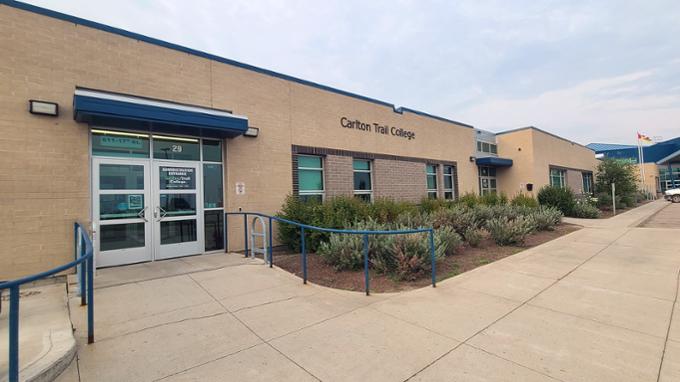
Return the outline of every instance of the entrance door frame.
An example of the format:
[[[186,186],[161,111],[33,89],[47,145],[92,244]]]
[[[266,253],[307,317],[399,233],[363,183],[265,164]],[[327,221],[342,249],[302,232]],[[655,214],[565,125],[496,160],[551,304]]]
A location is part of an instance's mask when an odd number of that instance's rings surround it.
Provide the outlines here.
[[[98,234],[94,244],[95,262],[97,267],[111,266],[151,261],[153,259],[152,252],[152,237],[151,210],[152,201],[151,188],[151,164],[148,158],[124,158],[92,157],[92,179],[91,183],[92,193],[92,220],[96,226]],[[104,190],[100,190],[100,167],[103,164],[144,166],[144,190],[139,190]],[[134,224],[137,223],[144,223],[144,247],[129,248],[105,251],[102,255],[101,246],[101,238],[102,226],[126,224]],[[115,194],[125,194],[144,194],[144,206],[137,218],[101,220],[100,211],[100,195]]]
[[[153,220],[152,224],[153,228],[153,260],[161,260],[204,253],[205,251],[205,239],[203,222],[204,218],[203,204],[202,167],[201,161],[185,161],[158,159],[151,159],[151,172]],[[162,222],[187,220],[191,220],[192,218],[196,220],[196,241],[173,244],[161,244],[161,226]],[[193,190],[176,189],[160,190],[160,171],[161,167],[193,168],[195,176],[195,186]],[[185,194],[192,193],[196,194],[195,203],[195,214],[171,217],[166,216],[160,205],[160,198],[161,194]]]
[[[91,208],[90,220],[93,224],[95,260],[100,257],[99,233],[101,225],[99,217],[99,205],[95,206],[98,201],[98,186],[93,182],[98,182],[98,169],[95,173],[95,167],[99,161],[117,163],[127,162],[144,163],[149,172],[149,181],[153,183],[157,175],[153,174],[156,162],[163,162],[174,165],[190,164],[196,166],[197,200],[197,239],[200,243],[200,248],[192,254],[202,254],[221,250],[205,250],[205,212],[215,210],[223,211],[223,207],[211,208],[205,208],[204,199],[204,188],[203,169],[206,164],[219,164],[224,172],[225,166],[224,139],[216,138],[209,138],[180,134],[158,134],[171,137],[198,139],[200,143],[200,159],[196,161],[185,161],[153,158],[154,146],[154,133],[148,131],[120,129],[114,127],[95,125],[90,125],[88,129],[89,160],[90,170],[90,196]],[[148,136],[149,142],[149,157],[144,158],[107,156],[96,156],[92,154],[93,129],[105,130],[117,132],[136,133]],[[152,184],[147,184],[145,188],[145,202],[148,206],[146,216],[149,221],[145,227],[146,243],[150,243],[149,255],[142,260],[126,262],[103,262],[95,261],[96,267],[101,267],[130,264],[137,262],[145,262],[164,259],[169,257],[154,257],[154,245],[157,235],[153,234],[154,228],[152,223],[153,215],[153,208],[152,203],[156,203],[155,196],[150,190],[157,188]],[[203,148],[205,140],[221,142],[221,162],[211,161],[205,161]],[[223,185],[226,180],[222,178]],[[191,254],[185,254],[184,256],[190,256]],[[147,229],[151,231],[147,233]]]

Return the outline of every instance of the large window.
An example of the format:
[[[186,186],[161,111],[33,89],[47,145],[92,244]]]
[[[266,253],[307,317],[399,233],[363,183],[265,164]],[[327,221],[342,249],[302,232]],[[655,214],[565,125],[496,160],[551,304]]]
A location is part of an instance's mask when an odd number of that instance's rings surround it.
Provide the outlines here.
[[[444,165],[443,168],[444,198],[450,200],[454,199],[454,178],[453,180],[454,172],[454,167],[450,165]]]
[[[477,141],[477,151],[479,152],[486,153],[497,154],[497,145],[493,143],[485,142],[481,141]]]
[[[589,172],[583,172],[582,175],[582,185],[583,193],[586,194],[592,194],[593,192],[593,174]]]
[[[426,164],[427,192],[428,198],[435,199],[437,198],[437,164]]]
[[[566,170],[558,169],[550,169],[550,185],[556,187],[562,188],[566,188]]]
[[[480,188],[480,194],[485,195],[491,193],[496,193],[497,189],[496,168],[487,166],[480,166],[478,170],[479,174]]]
[[[354,192],[354,196],[368,202],[372,201],[372,168],[370,160],[354,159],[353,164],[353,170]]]
[[[318,156],[299,155],[297,158],[298,164],[298,175],[299,195],[302,201],[314,200],[319,202],[323,200],[324,191],[323,158]]]

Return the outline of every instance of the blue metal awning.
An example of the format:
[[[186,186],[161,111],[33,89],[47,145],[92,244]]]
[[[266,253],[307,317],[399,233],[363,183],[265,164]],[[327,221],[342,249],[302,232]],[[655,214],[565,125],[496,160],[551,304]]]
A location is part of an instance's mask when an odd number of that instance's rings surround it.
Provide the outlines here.
[[[169,133],[226,138],[234,137],[245,133],[248,128],[248,121],[246,117],[238,116],[226,111],[144,98],[86,89],[76,89],[74,96],[74,119],[79,122],[84,122],[94,125],[133,130],[145,130]]]
[[[494,157],[482,157],[480,158],[476,158],[475,161],[477,165],[489,166],[496,167],[509,167],[513,165],[513,161],[510,159]]]

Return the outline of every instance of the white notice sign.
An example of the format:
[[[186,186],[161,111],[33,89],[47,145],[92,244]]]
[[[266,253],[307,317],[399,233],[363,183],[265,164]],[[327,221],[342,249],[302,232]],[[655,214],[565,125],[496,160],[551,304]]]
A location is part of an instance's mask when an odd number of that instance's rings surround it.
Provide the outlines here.
[[[237,182],[236,181],[235,186],[236,195],[245,195],[246,191],[245,184],[244,182]]]

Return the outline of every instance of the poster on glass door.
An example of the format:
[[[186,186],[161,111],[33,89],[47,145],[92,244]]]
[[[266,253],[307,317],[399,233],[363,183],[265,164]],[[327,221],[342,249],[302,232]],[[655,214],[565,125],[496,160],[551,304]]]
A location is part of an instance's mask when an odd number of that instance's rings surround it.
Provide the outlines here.
[[[196,182],[195,175],[195,169],[191,167],[186,167],[162,166],[159,168],[160,176],[160,189],[170,190],[171,189],[195,189]]]

